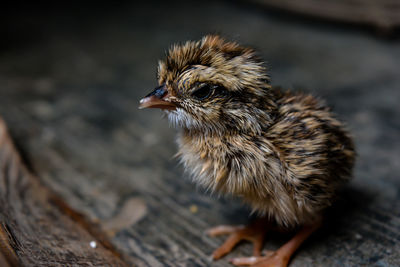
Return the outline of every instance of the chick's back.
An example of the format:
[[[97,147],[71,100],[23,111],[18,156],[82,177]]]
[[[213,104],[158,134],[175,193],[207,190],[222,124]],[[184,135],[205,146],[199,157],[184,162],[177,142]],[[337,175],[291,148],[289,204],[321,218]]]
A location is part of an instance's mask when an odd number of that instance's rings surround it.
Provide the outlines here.
[[[274,124],[264,131],[263,138],[270,140],[278,152],[283,168],[281,179],[286,192],[290,195],[289,199],[294,202],[286,204],[292,207],[292,217],[285,220],[288,224],[306,223],[315,219],[327,207],[334,201],[339,188],[350,179],[354,163],[355,155],[353,142],[342,123],[336,119],[324,102],[310,95],[300,93],[284,92],[279,89],[273,88],[278,106]]]

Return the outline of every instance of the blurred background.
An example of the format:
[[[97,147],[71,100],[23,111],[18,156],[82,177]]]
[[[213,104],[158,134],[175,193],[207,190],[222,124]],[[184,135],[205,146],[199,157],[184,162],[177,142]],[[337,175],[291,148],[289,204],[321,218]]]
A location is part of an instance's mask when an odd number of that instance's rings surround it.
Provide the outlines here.
[[[193,186],[173,156],[176,151],[174,132],[158,110],[138,110],[138,100],[157,85],[155,76],[157,63],[171,44],[188,40],[196,40],[209,33],[219,33],[225,37],[256,48],[269,67],[272,84],[295,90],[302,90],[323,98],[347,124],[355,139],[358,155],[355,177],[325,228],[304,246],[294,259],[293,266],[398,266],[400,246],[400,105],[400,44],[398,27],[400,20],[399,4],[395,1],[311,1],[259,1],[147,1],[139,4],[132,1],[80,3],[76,2],[22,3],[1,6],[0,14],[0,114],[7,123],[13,137],[31,170],[36,173],[44,184],[54,190],[74,208],[97,222],[108,222],[120,213],[133,214],[141,211],[135,220],[125,219],[123,224],[109,229],[113,244],[138,266],[206,266],[210,264],[209,255],[224,240],[208,238],[202,232],[212,225],[246,223],[249,219],[249,211],[234,199],[216,198]],[[234,251],[233,256],[251,254],[251,245],[245,245]],[[274,236],[265,246],[270,249],[278,247],[282,240]],[[226,258],[212,266],[230,266]]]

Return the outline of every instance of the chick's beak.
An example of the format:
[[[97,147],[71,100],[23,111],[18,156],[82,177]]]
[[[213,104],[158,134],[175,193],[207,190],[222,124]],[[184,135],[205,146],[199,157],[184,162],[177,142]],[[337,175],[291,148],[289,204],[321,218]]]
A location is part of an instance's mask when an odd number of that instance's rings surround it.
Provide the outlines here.
[[[170,110],[174,110],[176,109],[176,105],[168,100],[170,95],[165,85],[161,85],[153,90],[153,91],[140,100],[140,102],[139,109],[150,108],[157,108]]]

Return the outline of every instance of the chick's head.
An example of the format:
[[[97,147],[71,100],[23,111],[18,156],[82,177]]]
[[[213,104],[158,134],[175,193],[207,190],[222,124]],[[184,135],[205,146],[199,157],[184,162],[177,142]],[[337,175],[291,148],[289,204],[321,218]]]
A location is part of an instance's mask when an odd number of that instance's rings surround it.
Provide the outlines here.
[[[165,59],[159,62],[158,71],[158,78],[159,86],[151,93],[141,100],[141,108],[152,107],[165,109],[171,122],[189,130],[198,130],[213,133],[223,133],[227,131],[261,131],[260,124],[269,120],[270,114],[264,111],[272,110],[274,103],[271,98],[269,81],[266,70],[262,62],[257,57],[254,50],[240,46],[233,42],[227,42],[219,36],[207,36],[198,42],[189,41],[182,45],[175,45],[169,50]]]

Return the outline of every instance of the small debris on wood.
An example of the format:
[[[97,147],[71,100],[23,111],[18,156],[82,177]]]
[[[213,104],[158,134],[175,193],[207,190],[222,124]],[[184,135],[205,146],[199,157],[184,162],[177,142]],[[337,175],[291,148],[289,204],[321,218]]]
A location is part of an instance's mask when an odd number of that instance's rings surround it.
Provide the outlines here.
[[[191,207],[189,208],[191,213],[197,213],[198,211],[198,206],[193,204],[194,205],[189,206]]]
[[[357,233],[356,232],[355,237],[357,240],[361,240],[362,238],[363,237],[359,234]]]
[[[147,207],[145,203],[141,198],[134,197],[125,201],[123,205],[119,211],[114,217],[110,218],[102,223],[103,228],[110,236],[115,235],[115,233],[127,228],[133,225],[143,218],[147,213]]]
[[[91,240],[90,245],[92,248],[96,248],[97,246],[97,245],[96,241],[92,241]]]

